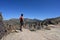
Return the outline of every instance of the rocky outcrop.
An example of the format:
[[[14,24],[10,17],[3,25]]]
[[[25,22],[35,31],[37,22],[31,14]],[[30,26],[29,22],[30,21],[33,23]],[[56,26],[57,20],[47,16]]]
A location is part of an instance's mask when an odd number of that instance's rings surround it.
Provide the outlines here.
[[[6,31],[6,30],[3,23],[3,18],[1,12],[0,13],[0,39],[5,35]]]

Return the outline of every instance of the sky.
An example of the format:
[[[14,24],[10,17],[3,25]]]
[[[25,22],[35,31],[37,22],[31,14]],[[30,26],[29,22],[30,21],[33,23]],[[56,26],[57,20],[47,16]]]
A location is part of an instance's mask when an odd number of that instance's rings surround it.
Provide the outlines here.
[[[19,18],[21,13],[25,14],[24,15],[24,18],[37,19],[41,19],[42,20],[47,18],[51,18],[60,17],[60,0],[0,0],[0,13],[1,11],[4,19],[5,20],[7,20],[13,18]]]

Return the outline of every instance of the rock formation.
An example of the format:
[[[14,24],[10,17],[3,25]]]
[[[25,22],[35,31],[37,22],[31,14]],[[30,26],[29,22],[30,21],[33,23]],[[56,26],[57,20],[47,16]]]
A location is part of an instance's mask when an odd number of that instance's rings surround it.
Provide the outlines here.
[[[5,35],[6,31],[4,26],[3,21],[2,13],[0,11],[0,39]]]

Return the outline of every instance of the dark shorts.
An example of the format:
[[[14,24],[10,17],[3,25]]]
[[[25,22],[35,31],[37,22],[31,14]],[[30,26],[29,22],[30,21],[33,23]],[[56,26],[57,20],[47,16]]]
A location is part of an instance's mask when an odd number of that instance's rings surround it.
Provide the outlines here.
[[[22,22],[20,22],[20,24],[22,27],[24,23]]]

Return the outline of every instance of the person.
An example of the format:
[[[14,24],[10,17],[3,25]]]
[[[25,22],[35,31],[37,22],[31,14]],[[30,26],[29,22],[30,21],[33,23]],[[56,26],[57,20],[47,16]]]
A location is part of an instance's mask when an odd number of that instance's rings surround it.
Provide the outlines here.
[[[23,14],[21,14],[20,19],[20,31],[22,31],[22,27],[24,23],[23,20],[24,22]]]

